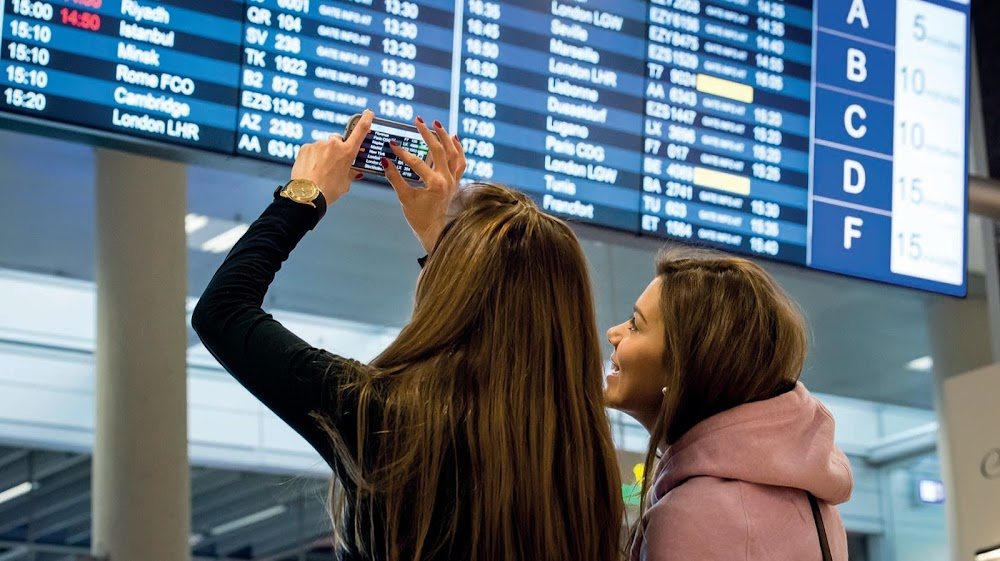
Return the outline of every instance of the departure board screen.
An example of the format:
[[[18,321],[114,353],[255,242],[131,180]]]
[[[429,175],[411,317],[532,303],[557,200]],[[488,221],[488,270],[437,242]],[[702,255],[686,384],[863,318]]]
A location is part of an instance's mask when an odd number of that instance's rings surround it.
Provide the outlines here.
[[[650,3],[644,130],[642,229],[656,234],[711,243],[742,252],[767,255],[794,262],[805,262],[807,250],[812,33],[813,10],[809,1],[719,2],[700,6],[698,1],[677,0],[663,4]]]
[[[215,0],[3,0],[0,4],[0,112],[206,151],[289,164],[302,145],[342,131],[350,116],[367,108],[390,120],[439,119],[457,133],[470,160],[466,180],[502,181],[529,193],[544,210],[562,218],[640,235],[680,241],[959,296],[965,293],[969,23],[969,0]]]
[[[586,3],[526,0],[499,2],[465,0],[464,37],[459,77],[460,100],[456,107],[458,130],[470,160],[468,175],[475,180],[505,180],[532,194],[543,209],[561,216],[635,232],[638,226],[644,60],[647,1],[641,0],[590,0]]]
[[[237,153],[275,160],[293,161],[300,144],[325,139],[332,133],[343,133],[349,117],[371,107],[380,117],[410,123],[418,114],[440,119],[449,114],[451,79],[454,14],[454,0],[436,0],[368,2],[319,2],[307,0],[254,0],[246,3]]]
[[[74,1],[4,0],[5,12],[0,12],[2,26],[2,63],[0,108],[7,110],[125,134],[229,153],[233,151],[243,20],[243,3],[229,0],[206,2],[199,1],[141,2],[137,0],[80,0]]]

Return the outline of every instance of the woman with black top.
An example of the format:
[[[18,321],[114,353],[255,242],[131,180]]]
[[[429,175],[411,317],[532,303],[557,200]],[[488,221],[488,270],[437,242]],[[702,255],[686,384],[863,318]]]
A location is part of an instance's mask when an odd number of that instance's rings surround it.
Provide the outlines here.
[[[565,224],[540,212],[526,196],[501,186],[483,185],[457,190],[466,162],[459,142],[436,121],[432,130],[418,118],[416,124],[430,147],[433,166],[402,153],[426,187],[407,186],[391,164],[386,167],[408,220],[430,255],[418,281],[412,319],[383,354],[367,365],[311,347],[260,309],[267,287],[300,239],[317,224],[327,207],[348,191],[355,176],[350,166],[373,119],[367,111],[348,141],[337,137],[302,147],[291,173],[292,179],[236,245],[210,283],[195,310],[192,323],[208,349],[233,376],[306,439],[332,467],[331,512],[343,560],[612,561],[620,556],[619,532],[623,511],[617,465],[602,393],[602,364],[586,262],[576,238]]]

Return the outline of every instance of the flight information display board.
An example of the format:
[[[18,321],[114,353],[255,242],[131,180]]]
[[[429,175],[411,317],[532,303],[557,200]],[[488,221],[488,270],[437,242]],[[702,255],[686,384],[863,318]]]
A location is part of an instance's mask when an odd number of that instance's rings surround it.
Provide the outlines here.
[[[507,181],[533,195],[543,208],[558,215],[635,232],[639,225],[639,195],[643,117],[644,60],[647,2],[643,0],[589,0],[585,3],[529,0],[498,2],[466,0],[459,88],[461,95],[457,108],[458,130],[470,159],[469,176],[474,179]]]
[[[449,114],[454,16],[454,0],[386,1],[377,6],[371,1],[318,2],[307,0],[255,0],[245,3],[246,26],[244,32],[237,152],[243,155],[292,162],[301,144],[327,138],[332,133],[342,133],[350,116],[370,107],[382,118],[410,122],[419,114],[440,119]]]
[[[0,11],[0,111],[208,151],[275,162],[291,162],[301,145],[343,130],[349,116],[370,107],[383,117],[406,122],[418,115],[447,122],[460,137],[469,158],[468,179],[506,182],[529,193],[543,209],[558,216],[636,234],[679,240],[912,287],[959,295],[965,293],[969,6],[964,0],[303,0],[1,0]]]
[[[233,151],[243,18],[241,1],[140,2],[136,0],[85,0],[69,1],[5,0],[0,19],[3,28],[0,108],[63,122],[227,153]]]

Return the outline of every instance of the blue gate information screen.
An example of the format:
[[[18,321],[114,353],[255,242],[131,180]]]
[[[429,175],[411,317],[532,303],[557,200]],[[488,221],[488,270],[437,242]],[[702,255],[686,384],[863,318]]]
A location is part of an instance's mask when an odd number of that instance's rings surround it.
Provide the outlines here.
[[[553,215],[645,236],[684,241],[850,275],[956,295],[965,294],[969,0],[381,0],[1,0],[0,17],[0,111],[213,152],[276,162],[292,162],[301,145],[342,131],[349,117],[368,107],[390,120],[441,119],[459,134],[470,161],[467,179],[501,181],[522,189]]]

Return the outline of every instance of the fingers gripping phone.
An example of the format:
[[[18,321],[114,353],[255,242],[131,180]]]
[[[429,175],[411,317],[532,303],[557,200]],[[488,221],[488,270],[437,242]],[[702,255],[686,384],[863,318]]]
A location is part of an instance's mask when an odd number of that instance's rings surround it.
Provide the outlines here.
[[[379,118],[374,118],[370,131],[364,140],[351,168],[367,174],[385,175],[385,171],[381,163],[383,156],[394,163],[404,178],[411,181],[420,181],[420,177],[407,165],[395,156],[389,145],[389,141],[394,141],[404,149],[430,164],[430,158],[428,146],[415,126]],[[348,122],[344,135],[345,139],[349,137],[361,116],[357,114],[352,116]]]

